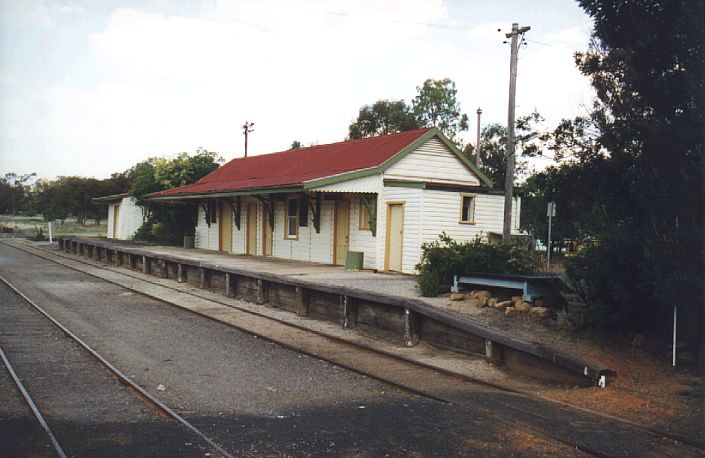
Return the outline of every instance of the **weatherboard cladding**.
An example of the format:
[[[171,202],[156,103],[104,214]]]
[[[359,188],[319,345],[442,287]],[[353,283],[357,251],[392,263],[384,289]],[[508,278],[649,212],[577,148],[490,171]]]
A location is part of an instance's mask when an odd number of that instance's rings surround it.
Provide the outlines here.
[[[231,191],[283,186],[298,185],[308,181],[376,167],[381,165],[432,129],[426,128],[417,130],[371,138],[316,146],[232,160],[192,185],[170,189],[149,195],[153,197],[195,194],[223,191]]]

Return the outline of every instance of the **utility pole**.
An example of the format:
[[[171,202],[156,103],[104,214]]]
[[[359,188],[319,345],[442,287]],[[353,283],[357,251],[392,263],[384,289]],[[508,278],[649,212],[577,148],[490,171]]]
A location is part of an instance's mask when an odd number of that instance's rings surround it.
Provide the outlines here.
[[[245,150],[244,157],[247,157],[248,149],[248,135],[249,133],[254,131],[253,127],[255,123],[249,123],[247,120],[243,126],[242,126],[245,139]]]
[[[513,185],[515,164],[515,140],[514,136],[515,122],[515,108],[517,67],[518,49],[519,45],[518,36],[523,34],[530,30],[530,26],[519,27],[518,23],[513,23],[511,33],[505,34],[505,37],[510,39],[511,52],[510,63],[510,76],[509,91],[508,114],[508,125],[506,155],[506,170],[505,191],[504,214],[502,242],[510,242],[512,216]]]
[[[479,106],[476,112],[477,114],[477,136],[475,152],[475,162],[478,167],[480,166],[481,159],[480,158],[480,127],[481,125],[480,121],[482,112],[482,110]]]

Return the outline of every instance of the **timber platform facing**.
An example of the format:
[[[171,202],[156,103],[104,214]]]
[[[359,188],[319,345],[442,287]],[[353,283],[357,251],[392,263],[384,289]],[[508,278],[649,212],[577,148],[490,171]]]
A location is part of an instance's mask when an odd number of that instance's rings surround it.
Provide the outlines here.
[[[292,312],[300,316],[336,323],[348,330],[360,329],[406,346],[414,346],[422,340],[432,345],[460,352],[484,355],[490,363],[501,364],[508,369],[522,374],[564,383],[588,385],[596,384],[600,377],[614,375],[611,371],[567,353],[541,344],[524,341],[465,316],[433,307],[423,300],[409,296],[393,295],[322,281],[313,281],[297,276],[296,272],[322,276],[332,272],[344,273],[342,268],[315,264],[254,258],[247,258],[248,262],[234,263],[228,261],[239,257],[193,249],[174,249],[145,246],[106,240],[64,237],[58,239],[60,250],[118,266],[204,288],[218,290],[227,296]],[[364,282],[367,276],[386,277],[391,281],[410,281],[404,277],[391,277],[367,272],[359,277]]]

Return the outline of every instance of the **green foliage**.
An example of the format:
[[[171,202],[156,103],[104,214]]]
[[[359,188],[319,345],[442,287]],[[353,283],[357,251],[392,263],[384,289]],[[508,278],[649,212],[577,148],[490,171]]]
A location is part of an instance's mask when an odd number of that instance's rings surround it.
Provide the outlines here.
[[[290,148],[291,150],[295,149],[299,149],[303,147],[303,144],[298,140],[294,140],[291,144]]]
[[[349,126],[349,133],[348,138],[352,140],[416,129],[418,126],[414,114],[403,100],[380,100],[371,105],[366,105],[361,108],[356,121]]]
[[[537,255],[517,245],[507,244],[490,244],[478,236],[474,240],[465,242],[457,242],[443,232],[437,241],[422,244],[422,256],[416,268],[419,272],[417,281],[421,294],[431,293],[451,284],[453,276],[476,273],[519,274],[530,273],[537,270],[541,261]]]
[[[16,214],[20,212],[25,212],[32,210],[31,189],[28,182],[37,175],[34,173],[30,174],[20,175],[11,172],[4,175],[4,177],[0,177],[0,213],[5,214]]]
[[[443,131],[445,135],[452,140],[457,141],[457,134],[468,129],[468,116],[462,112],[457,97],[456,84],[451,80],[447,78],[441,80],[427,79],[422,86],[417,87],[417,95],[412,102],[413,111],[418,126],[434,126]]]
[[[702,340],[704,250],[702,183],[705,177],[703,147],[705,84],[705,47],[703,40],[704,3],[688,1],[580,0],[580,4],[594,20],[593,38],[589,51],[577,54],[576,61],[581,71],[590,78],[598,96],[590,116],[597,129],[597,142],[608,152],[600,174],[583,176],[583,190],[591,184],[604,191],[584,195],[583,200],[594,199],[599,212],[594,213],[594,234],[599,242],[588,248],[567,271],[577,281],[585,281],[585,297],[590,309],[590,320],[598,326],[612,329],[668,332],[671,307],[676,303],[684,315],[684,337],[695,343]],[[593,155],[594,149],[587,148],[586,156]]]
[[[147,194],[178,186],[182,186],[193,183],[218,168],[222,160],[218,154],[200,148],[195,155],[190,156],[186,153],[182,153],[170,159],[166,158],[150,158],[135,165],[132,170],[132,184],[129,193],[142,208],[147,216],[146,221],[135,234],[134,239],[154,243],[172,245],[179,245],[183,243],[183,236],[193,234],[195,223],[196,207],[193,203],[184,204],[154,203],[144,199]]]
[[[507,127],[500,124],[494,123],[482,127],[480,141],[480,168],[493,182],[495,187],[502,188],[506,180],[506,161]],[[515,147],[516,154],[515,171],[515,180],[525,177],[528,173],[528,166],[527,157],[533,157],[541,154],[537,142],[532,140],[537,136],[537,125],[544,120],[539,113],[534,112],[528,115],[520,117],[516,122],[515,131],[516,142]]]
[[[59,220],[63,221],[70,216],[74,216],[81,225],[86,225],[87,220],[92,219],[97,223],[107,216],[107,206],[94,204],[92,198],[109,195],[119,194],[125,192],[130,180],[129,172],[114,174],[108,179],[101,180],[75,176],[65,176],[53,181],[39,180],[35,184],[32,196],[36,210],[41,213],[46,221]]]

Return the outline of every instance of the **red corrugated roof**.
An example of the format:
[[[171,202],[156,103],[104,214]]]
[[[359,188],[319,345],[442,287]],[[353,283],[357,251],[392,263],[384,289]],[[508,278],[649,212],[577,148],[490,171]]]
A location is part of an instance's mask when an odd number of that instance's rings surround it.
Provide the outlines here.
[[[341,142],[236,159],[232,160],[193,184],[150,194],[150,196],[161,196],[247,190],[256,188],[298,185],[311,180],[379,166],[429,131],[431,127],[417,130],[358,140]]]

